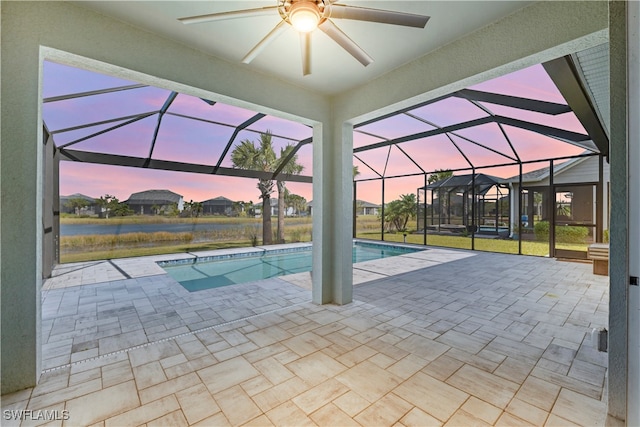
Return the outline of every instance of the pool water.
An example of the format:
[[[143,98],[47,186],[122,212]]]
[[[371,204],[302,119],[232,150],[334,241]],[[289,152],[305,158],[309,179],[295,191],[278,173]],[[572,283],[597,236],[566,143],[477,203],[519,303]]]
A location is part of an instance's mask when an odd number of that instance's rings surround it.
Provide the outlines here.
[[[174,279],[190,292],[248,282],[297,273],[311,271],[312,263],[312,256],[311,247],[305,249],[282,253],[266,254],[258,256],[248,256],[219,260],[173,265],[162,265],[163,269]],[[359,243],[353,246],[353,262],[356,263],[414,252],[420,250],[402,247]]]

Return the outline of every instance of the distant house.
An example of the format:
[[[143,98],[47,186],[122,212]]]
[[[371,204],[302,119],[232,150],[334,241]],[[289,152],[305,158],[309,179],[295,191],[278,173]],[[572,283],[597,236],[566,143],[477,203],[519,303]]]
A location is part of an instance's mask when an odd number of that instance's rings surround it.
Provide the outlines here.
[[[381,209],[381,205],[369,202],[362,200],[356,200],[356,204],[355,209],[356,215],[378,215]]]
[[[381,209],[381,205],[357,199],[356,204],[355,211],[356,215],[378,215]],[[313,201],[309,201],[307,204],[307,210],[311,216],[312,215],[313,207]]]
[[[269,202],[271,206],[271,216],[278,216],[278,198],[277,196],[275,197],[270,197]],[[285,206],[284,211],[284,216],[292,216],[296,214],[296,210],[291,206]]]
[[[96,214],[99,210],[98,204],[96,203],[96,199],[79,193],[75,193],[68,196],[60,196],[60,213],[66,213],[82,215],[92,215]],[[84,199],[86,202],[86,206],[81,207],[75,206],[71,206],[70,201],[75,199]]]
[[[603,162],[601,198],[603,202],[598,206],[597,186],[599,179],[599,157],[594,156],[571,159],[554,167],[553,181],[550,178],[550,167],[545,167],[522,174],[523,200],[523,206],[521,214],[521,221],[523,226],[529,228],[534,227],[536,221],[547,221],[552,213],[556,215],[556,220],[563,224],[580,224],[586,226],[590,224],[604,230],[609,229],[609,208],[610,176],[609,163]],[[511,223],[517,226],[517,210],[518,202],[519,176],[515,176],[506,180],[512,186],[511,197]],[[602,222],[597,222],[600,217]]]
[[[277,216],[278,214],[278,200],[277,195],[276,197],[272,197],[270,198],[271,216]]]
[[[231,215],[233,212],[233,201],[223,196],[219,196],[202,202],[203,210],[203,215]]]
[[[184,207],[184,203],[183,196],[168,190],[147,190],[140,192],[131,194],[128,200],[124,202],[137,214],[141,214],[154,215],[163,212],[169,212],[172,205],[176,204],[179,211],[182,211]]]
[[[277,197],[271,197],[270,200],[270,204],[271,216],[277,216],[278,214],[278,201]],[[262,202],[259,202],[261,203],[253,204],[253,209],[255,213],[255,216],[258,217],[262,216],[262,206],[263,208]]]

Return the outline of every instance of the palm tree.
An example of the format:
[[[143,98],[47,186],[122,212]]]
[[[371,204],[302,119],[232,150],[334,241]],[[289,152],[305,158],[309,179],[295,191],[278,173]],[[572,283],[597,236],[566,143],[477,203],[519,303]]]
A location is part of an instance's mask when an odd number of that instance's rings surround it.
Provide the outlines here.
[[[385,217],[384,219],[389,230],[392,224],[397,231],[404,232],[406,231],[406,226],[409,220],[416,217],[416,210],[417,203],[415,194],[409,193],[411,194],[406,194],[400,195],[400,198],[389,203],[385,212]]]
[[[250,140],[243,140],[232,152],[231,159],[234,167],[249,170],[268,172],[275,170],[276,158],[272,143],[272,136],[270,130],[265,133],[260,135],[260,140],[257,146]],[[271,211],[270,200],[270,196],[273,191],[274,182],[269,179],[260,179],[257,186],[261,193],[262,205],[263,227],[263,244],[267,245],[272,243]]]
[[[428,184],[432,184],[446,179],[454,175],[451,170],[440,169],[436,169],[428,178]],[[438,198],[438,202],[440,209],[441,215],[448,217],[449,212],[448,211],[449,209],[448,202],[445,197],[445,192],[440,186],[437,190]]]
[[[285,181],[281,180],[277,180],[278,200],[278,216],[277,231],[278,235],[277,239],[279,243],[284,243],[285,238],[284,233],[285,194],[286,190]],[[283,168],[281,173],[295,175],[299,174],[303,171],[304,166],[297,163],[298,154],[294,154]],[[288,145],[280,150],[280,157],[278,161],[279,164],[287,158],[295,147],[292,145]]]

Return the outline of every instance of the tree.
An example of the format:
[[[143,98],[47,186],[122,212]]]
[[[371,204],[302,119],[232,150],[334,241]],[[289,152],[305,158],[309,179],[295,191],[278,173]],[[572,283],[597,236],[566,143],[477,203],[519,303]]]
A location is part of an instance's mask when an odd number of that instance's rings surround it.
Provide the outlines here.
[[[284,243],[284,225],[285,203],[285,191],[286,193],[285,181],[281,180],[277,180],[278,200],[278,214],[277,231],[278,235],[277,239],[279,243]],[[297,163],[298,154],[294,154],[282,168],[281,173],[293,175],[299,174],[303,171],[304,167]],[[288,145],[280,150],[280,156],[278,160],[278,167],[286,160],[295,148],[293,145]]]
[[[127,216],[132,215],[135,213],[134,212],[127,204],[122,202],[118,202],[111,210],[112,215],[115,216]]]
[[[416,195],[414,194],[405,194],[400,196],[400,198],[391,202],[386,206],[384,219],[388,232],[392,226],[398,231],[402,232],[406,231],[406,226],[409,220],[416,217],[417,208]]]
[[[118,199],[114,196],[107,194],[104,195],[106,196],[102,196],[95,202],[100,206],[102,210],[105,214],[106,219],[108,219],[110,214],[117,209],[120,203]]]
[[[178,205],[178,203],[172,203],[168,208],[168,213],[166,210],[165,213],[172,217],[177,217],[180,215],[180,211]]]
[[[75,197],[70,199],[65,203],[65,207],[66,207],[71,210],[73,210],[75,214],[79,216],[80,215],[80,211],[85,208],[89,205],[89,202],[85,199],[81,197]]]
[[[536,215],[540,218],[544,218],[546,215],[543,213],[542,208],[543,200],[543,196],[542,192],[534,191],[534,204],[536,207],[536,211],[535,209],[534,215]]]
[[[203,206],[202,202],[195,202],[192,200],[189,201],[184,203],[184,208],[182,214],[183,216],[194,217],[199,217],[199,216],[203,211]]]
[[[238,216],[243,217],[247,215],[245,207],[246,203],[243,201],[234,201],[233,203],[232,201],[231,215],[234,216]]]
[[[305,210],[306,206],[306,199],[303,197],[289,192],[288,189],[285,189],[285,202],[287,209],[292,208],[295,213],[299,214]]]
[[[436,169],[428,178],[428,184],[432,184],[446,179],[454,175],[451,170],[440,169]],[[441,214],[445,216],[447,215],[448,207],[448,202],[445,197],[445,191],[441,188],[437,188],[438,202]]]
[[[272,136],[269,130],[265,133],[260,135],[260,140],[257,145],[253,142],[247,139],[242,141],[233,151],[231,156],[232,164],[237,168],[256,171],[271,172],[275,169],[276,162],[276,158],[272,143]],[[263,244],[272,244],[271,210],[270,205],[270,196],[273,191],[274,182],[269,179],[259,179],[257,186],[261,194],[262,204],[263,228]]]
[[[101,196],[96,202],[102,209],[103,212],[105,212],[105,217],[108,219],[110,215],[115,216],[126,216],[131,215],[135,212],[125,203],[121,202],[114,196],[105,193],[105,196]]]
[[[428,179],[428,184],[431,184],[436,182],[441,181],[452,176],[453,176],[453,172],[450,170],[441,169],[437,169],[432,173],[431,173]]]
[[[353,178],[355,179],[360,173],[357,165],[354,165],[353,168]]]

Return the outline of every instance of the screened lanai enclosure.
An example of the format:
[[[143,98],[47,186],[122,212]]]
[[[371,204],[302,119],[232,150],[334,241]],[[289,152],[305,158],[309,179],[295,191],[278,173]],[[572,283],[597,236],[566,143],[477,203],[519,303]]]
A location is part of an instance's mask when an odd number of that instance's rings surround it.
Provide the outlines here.
[[[80,261],[93,257],[115,258],[137,254],[153,246],[171,251],[189,251],[206,244],[247,246],[258,240],[265,242],[263,220],[253,214],[264,206],[257,183],[262,182],[272,183],[273,189],[267,203],[271,204],[273,242],[278,240],[276,181],[285,181],[287,194],[297,196],[295,212],[305,212],[304,201],[310,199],[313,172],[311,126],[262,112],[205,98],[192,89],[186,94],[48,61],[43,66],[43,93],[42,106],[45,168],[44,197],[44,251],[43,276],[47,277],[56,263]],[[247,140],[259,149],[262,136],[270,133],[271,160],[262,164],[237,165],[232,158],[234,152]],[[285,240],[310,240],[312,219],[299,217],[288,219],[284,226]],[[81,208],[72,218],[63,218],[64,200],[76,199],[80,196],[94,206],[95,215],[79,215],[90,210]],[[116,207],[106,204],[107,196],[114,196]],[[285,202],[284,212],[294,212],[291,202]],[[136,214],[137,218],[115,218],[124,211],[123,217]],[[169,195],[171,200],[152,196],[158,194]],[[103,215],[108,210],[114,214]]]
[[[498,78],[356,125],[354,137],[354,165],[358,168],[354,180],[354,199],[365,199],[382,205],[377,219],[360,216],[354,218],[354,236],[371,239],[512,253],[569,258],[586,258],[589,243],[607,241],[609,179],[608,161],[608,131],[598,117],[608,117],[609,106],[597,103],[604,93],[589,93],[585,87],[607,92],[606,81],[608,46],[602,45]],[[411,220],[406,230],[392,230],[385,226],[385,216],[392,201],[409,193],[415,194],[415,207],[410,213]],[[378,194],[378,200],[368,194]]]
[[[417,232],[465,234],[472,233],[508,237],[510,228],[510,209],[509,186],[501,178],[480,174],[456,175],[442,179],[417,189]]]
[[[606,91],[606,84],[608,47],[604,45],[528,68],[354,125],[353,162],[354,237],[369,239],[533,255],[585,258],[588,243],[606,241],[608,225],[608,131],[600,123],[607,123],[608,106],[592,101],[609,97],[585,91],[584,87]],[[133,191],[151,190],[156,180],[170,175],[177,188],[185,182],[210,189],[202,201],[222,196],[238,201],[231,194],[214,192],[217,184],[229,192],[248,184],[255,192],[253,202],[261,200],[256,188],[257,180],[286,181],[289,191],[312,193],[312,130],[310,126],[200,97],[113,78],[88,76],[84,70],[64,70],[70,81],[84,83],[78,92],[66,91],[67,86],[58,84],[59,92],[47,94],[47,76],[63,66],[45,62],[43,113],[46,139],[44,150],[52,156],[44,166],[81,182],[106,179],[115,186],[131,170],[144,170],[144,179],[128,179],[124,184]],[[271,130],[276,155],[291,147],[278,163],[264,169],[234,167],[230,154],[245,140],[258,140],[266,131]],[[389,227],[390,203],[401,198],[411,202],[404,229]],[[54,219],[45,236],[50,257],[59,260],[60,226]],[[60,212],[58,182],[47,182],[47,209]],[[302,173],[291,173],[288,165],[296,160],[304,166]],[[376,206],[375,211],[359,209],[358,203]]]

